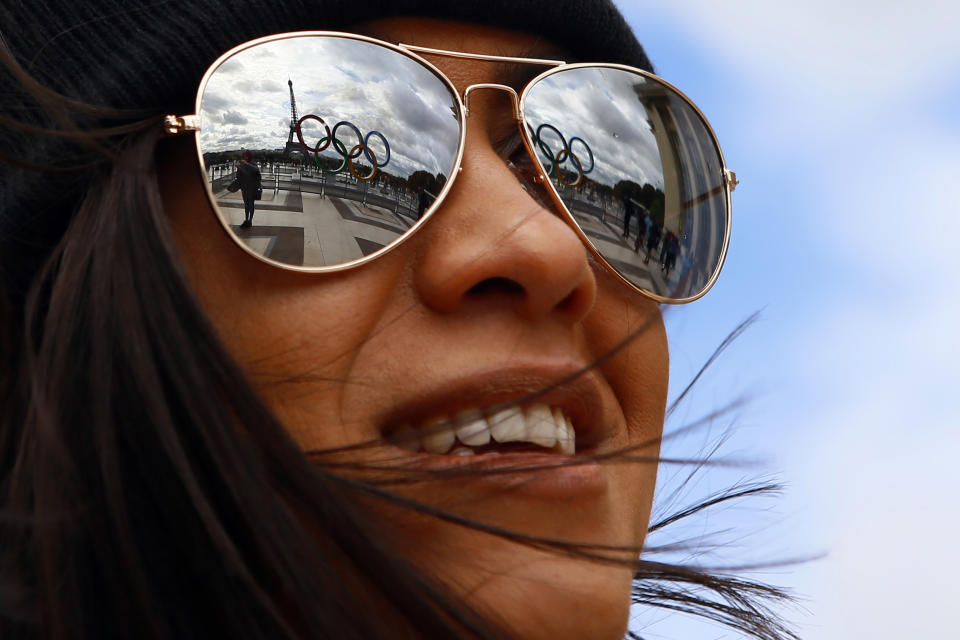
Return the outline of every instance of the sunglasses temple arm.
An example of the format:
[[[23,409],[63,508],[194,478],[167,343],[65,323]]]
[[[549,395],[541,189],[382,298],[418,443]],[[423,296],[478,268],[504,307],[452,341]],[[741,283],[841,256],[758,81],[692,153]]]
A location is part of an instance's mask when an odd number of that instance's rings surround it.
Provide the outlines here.
[[[184,132],[199,131],[201,127],[200,115],[191,114],[182,116],[170,115],[163,116],[163,127],[166,134],[171,135],[177,135]]]
[[[725,182],[729,187],[730,192],[734,191],[739,183],[739,181],[736,176],[736,173],[729,169],[724,169],[724,178]]]

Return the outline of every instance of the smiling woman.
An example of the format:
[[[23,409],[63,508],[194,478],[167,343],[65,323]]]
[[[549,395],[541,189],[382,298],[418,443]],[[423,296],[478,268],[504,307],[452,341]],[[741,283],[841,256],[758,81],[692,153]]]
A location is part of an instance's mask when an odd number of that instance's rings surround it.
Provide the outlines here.
[[[790,637],[759,601],[782,594],[761,585],[643,559],[667,395],[668,350],[658,303],[686,303],[706,294],[719,273],[729,239],[732,177],[706,119],[680,92],[650,73],[648,60],[614,8],[604,1],[525,6],[400,2],[387,13],[331,2],[338,18],[319,21],[320,10],[241,1],[196,3],[159,23],[145,4],[116,14],[94,3],[29,12],[5,9],[2,58],[13,92],[2,108],[4,195],[0,232],[0,359],[0,636],[6,638],[617,638],[626,635],[630,600],[706,615],[759,638]],[[104,48],[104,34],[133,35],[122,54]],[[250,180],[263,188],[254,220]],[[566,64],[572,56],[600,63]]]

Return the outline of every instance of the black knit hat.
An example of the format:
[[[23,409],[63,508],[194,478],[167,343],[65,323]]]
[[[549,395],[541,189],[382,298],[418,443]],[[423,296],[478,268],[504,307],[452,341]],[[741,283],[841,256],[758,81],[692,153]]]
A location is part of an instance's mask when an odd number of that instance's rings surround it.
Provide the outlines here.
[[[85,0],[81,2],[13,0],[9,8],[0,10],[0,31],[14,53],[37,78],[73,97],[103,105],[181,111],[191,110],[198,82],[209,64],[223,52],[244,41],[273,33],[314,29],[336,29],[377,18],[396,16],[427,16],[490,24],[540,35],[565,48],[582,61],[620,62],[649,69],[649,61],[623,18],[610,0],[353,0],[193,0],[189,2],[131,2],[123,0]]]

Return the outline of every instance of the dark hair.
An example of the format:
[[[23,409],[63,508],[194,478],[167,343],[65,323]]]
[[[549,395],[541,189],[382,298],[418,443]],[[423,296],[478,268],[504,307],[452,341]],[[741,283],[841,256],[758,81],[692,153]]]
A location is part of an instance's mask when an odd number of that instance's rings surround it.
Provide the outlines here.
[[[248,150],[244,150],[241,156],[242,160],[248,162],[253,159],[253,155],[252,151]]]
[[[20,169],[59,172],[60,197],[44,199],[43,210],[28,210],[24,200],[2,202],[0,281],[0,629],[1,638],[252,638],[507,637],[509,632],[447,596],[441,581],[417,571],[376,526],[375,514],[363,506],[371,499],[386,500],[527,544],[635,568],[635,601],[704,615],[764,640],[793,637],[762,604],[785,594],[771,587],[698,569],[636,559],[638,550],[586,548],[569,542],[537,540],[467,522],[402,499],[378,485],[306,456],[257,396],[194,299],[178,261],[160,199],[154,162],[160,137],[159,119],[144,113],[93,106],[64,97],[37,83],[5,48],[0,57],[20,101],[0,112],[4,149],[39,148],[66,150],[59,161]],[[715,502],[774,488],[767,485],[721,495]],[[622,461],[656,465],[656,460],[629,458],[631,452],[621,452]],[[29,165],[9,151],[2,161]]]

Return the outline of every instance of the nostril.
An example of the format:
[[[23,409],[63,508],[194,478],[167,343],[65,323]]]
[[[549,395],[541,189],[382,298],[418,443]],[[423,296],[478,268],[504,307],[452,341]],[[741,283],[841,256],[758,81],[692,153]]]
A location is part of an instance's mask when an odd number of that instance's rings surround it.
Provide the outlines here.
[[[556,309],[566,314],[573,316],[583,316],[583,309],[589,309],[592,305],[595,294],[591,287],[576,287],[558,304],[556,305]]]
[[[494,293],[499,293],[513,295],[524,295],[526,292],[522,285],[511,279],[503,277],[494,277],[483,280],[472,287],[468,290],[468,294],[475,295],[480,295]]]

